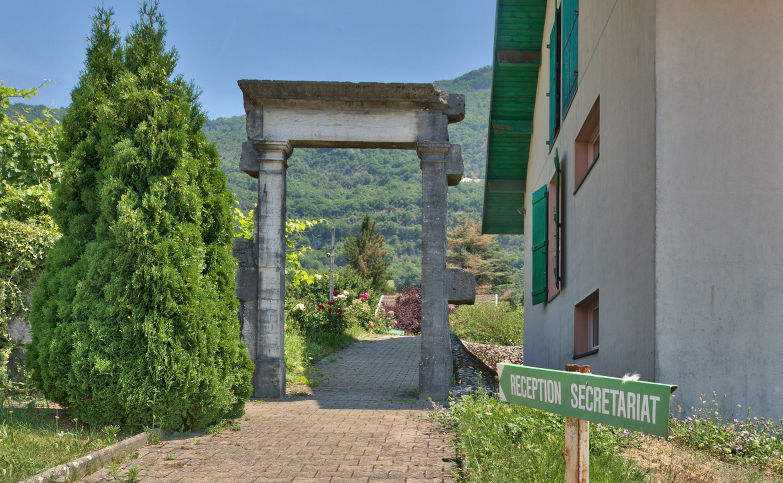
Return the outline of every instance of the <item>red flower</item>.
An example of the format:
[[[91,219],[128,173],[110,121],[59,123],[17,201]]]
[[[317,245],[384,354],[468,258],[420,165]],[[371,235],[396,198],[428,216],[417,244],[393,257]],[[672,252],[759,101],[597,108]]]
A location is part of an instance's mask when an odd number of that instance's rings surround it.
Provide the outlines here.
[[[334,290],[333,292],[333,296],[334,295],[336,296],[340,294],[340,291],[338,290]]]
[[[319,304],[318,306],[318,310],[323,310],[325,308],[323,304]]]
[[[338,308],[338,313],[342,314],[343,312],[343,310]]]
[[[330,301],[329,300],[328,305],[334,305],[334,301]]]
[[[331,307],[327,309],[328,312],[332,312],[332,308]]]

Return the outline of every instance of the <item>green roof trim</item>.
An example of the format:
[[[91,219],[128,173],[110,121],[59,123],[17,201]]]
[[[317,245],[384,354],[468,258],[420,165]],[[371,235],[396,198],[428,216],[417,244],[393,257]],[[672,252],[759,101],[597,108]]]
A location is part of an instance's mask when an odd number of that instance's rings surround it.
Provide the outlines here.
[[[541,63],[541,46],[546,10],[546,0],[497,0],[496,19],[487,156],[482,224],[482,233],[501,234],[523,234],[523,213],[525,184],[539,71]]]

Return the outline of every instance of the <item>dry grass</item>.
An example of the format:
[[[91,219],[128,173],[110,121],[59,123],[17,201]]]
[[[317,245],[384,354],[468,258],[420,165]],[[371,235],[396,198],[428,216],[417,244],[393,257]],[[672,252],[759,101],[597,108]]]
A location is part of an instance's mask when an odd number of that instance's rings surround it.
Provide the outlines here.
[[[670,442],[654,438],[649,438],[642,442],[640,448],[623,448],[623,455],[635,461],[637,465],[650,470],[649,480],[656,482],[752,482],[783,481],[781,477],[769,472],[763,473],[722,461],[702,451],[678,446]]]

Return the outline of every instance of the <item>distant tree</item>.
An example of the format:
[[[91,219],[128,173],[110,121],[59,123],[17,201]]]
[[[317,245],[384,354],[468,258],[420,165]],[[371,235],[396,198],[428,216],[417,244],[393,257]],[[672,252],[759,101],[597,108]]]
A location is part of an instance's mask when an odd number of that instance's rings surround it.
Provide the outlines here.
[[[384,248],[385,237],[376,231],[376,222],[366,213],[361,224],[359,238],[349,235],[343,245],[343,252],[348,264],[352,268],[363,278],[371,281],[371,285],[374,290],[382,291],[390,277],[389,270],[389,261],[387,257],[387,252]]]
[[[231,254],[233,197],[225,188],[225,176],[219,170],[218,152],[199,132],[206,118],[198,105],[196,89],[174,74],[177,52],[165,49],[165,24],[156,2],[141,4],[139,19],[121,47],[111,10],[97,9],[89,42],[86,65],[64,121],[62,156],[66,159],[64,182],[56,192],[54,219],[63,226],[63,237],[56,244],[33,297],[32,318],[34,338],[28,360],[35,379],[47,396],[68,407],[72,415],[93,426],[118,423],[127,428],[160,427],[165,429],[198,428],[241,414],[251,391],[252,365],[239,335],[234,278],[236,263]]]
[[[498,242],[495,235],[482,235],[480,223],[467,217],[461,217],[454,228],[447,231],[447,242],[449,250],[447,254],[447,264],[452,267],[465,269],[476,277],[477,293],[488,293],[493,290],[503,292],[509,289],[513,283],[513,273],[512,268],[515,261],[513,256],[504,251]]]

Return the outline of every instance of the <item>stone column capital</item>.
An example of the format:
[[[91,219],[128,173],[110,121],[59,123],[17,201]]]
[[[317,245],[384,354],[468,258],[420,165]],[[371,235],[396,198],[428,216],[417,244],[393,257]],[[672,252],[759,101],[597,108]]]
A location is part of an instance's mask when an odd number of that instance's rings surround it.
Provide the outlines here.
[[[433,162],[438,163],[445,163],[451,144],[447,142],[416,142],[416,150],[418,155],[423,163]]]
[[[287,160],[292,152],[292,147],[289,141],[248,140],[243,143],[240,161],[240,169],[255,178],[258,178],[261,163],[280,163],[283,169],[287,169]],[[274,164],[266,167],[275,167]]]
[[[258,159],[260,162],[269,161],[281,161],[285,163],[292,153],[293,148],[289,141],[265,140],[251,140],[253,147],[258,155]]]

